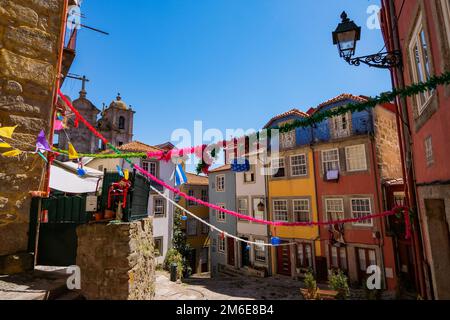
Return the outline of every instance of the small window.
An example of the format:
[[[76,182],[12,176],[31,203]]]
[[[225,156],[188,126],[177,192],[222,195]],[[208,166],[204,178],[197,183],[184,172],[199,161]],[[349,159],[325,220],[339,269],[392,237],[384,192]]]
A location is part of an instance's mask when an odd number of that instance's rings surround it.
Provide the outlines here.
[[[161,198],[155,198],[154,201],[154,213],[155,217],[160,217],[165,216],[165,199]]]
[[[224,212],[217,210],[216,211],[216,215],[217,221],[221,222],[225,222],[226,220],[226,214]],[[218,204],[219,207],[223,209],[225,209],[225,204]]]
[[[249,214],[248,207],[248,199],[238,199],[238,212],[243,215],[247,215]]]
[[[60,139],[60,135],[57,133],[55,133],[53,137],[53,147],[57,148],[59,147]]]
[[[332,118],[334,137],[335,138],[344,138],[350,136],[351,133],[350,128],[350,123],[349,119],[350,117],[350,113],[347,113],[347,114],[336,116]]]
[[[102,166],[101,164],[98,168],[98,171],[102,171],[103,173],[104,168],[103,164]]]
[[[194,190],[188,190],[188,193],[189,197],[194,197],[195,193],[194,194]],[[197,203],[191,200],[188,200],[188,206],[195,206],[196,204]]]
[[[255,181],[255,170],[253,166],[252,165],[250,171],[246,172],[244,172],[244,183],[254,183]]]
[[[143,163],[143,169],[151,174],[151,175],[156,176],[156,168],[157,164],[155,162],[151,162],[145,161]]]
[[[208,190],[203,189],[202,191],[201,189],[201,200],[205,202],[208,202],[209,200],[208,194]]]
[[[343,199],[326,199],[326,209],[327,217],[328,221],[334,221],[343,220],[344,218],[344,212]]]
[[[338,269],[343,271],[347,271],[348,270],[347,261],[347,256],[346,249],[343,247],[337,247],[331,246],[330,249],[330,257],[331,267],[334,269]]]
[[[274,218],[276,222],[287,222],[289,221],[288,214],[288,201],[286,200],[275,200],[274,203]]]
[[[292,131],[280,134],[280,144],[282,149],[290,149],[295,147],[296,143],[296,132],[297,131],[293,130]]]
[[[305,154],[301,155],[296,155],[291,157],[291,172],[292,176],[296,177],[303,176],[307,176],[308,172],[307,167],[307,158]]]
[[[306,223],[311,221],[310,214],[310,203],[308,199],[303,199],[299,200],[293,200],[293,210],[295,222],[306,222]]]
[[[123,142],[119,141],[118,144],[119,147],[123,146]]]
[[[285,160],[282,158],[278,158],[280,159],[272,159],[271,163],[272,175],[275,178],[279,178],[284,177],[286,176],[285,169]]]
[[[187,224],[187,235],[190,236],[196,236],[197,234],[197,220],[193,219],[188,219]]]
[[[339,169],[339,153],[338,149],[330,149],[332,150],[328,150],[322,151],[322,165],[325,173],[332,171],[340,170]]]
[[[254,217],[257,219],[264,220],[265,218],[266,205],[265,204],[266,202],[264,198],[254,198],[253,201],[253,207]]]
[[[444,34],[446,35],[446,39],[445,40],[447,41],[449,48],[450,46],[450,1],[448,0],[440,0],[442,10],[444,19],[445,30]]]
[[[346,147],[346,155],[347,171],[352,172],[362,171],[366,171],[367,169],[367,163],[365,145],[358,145],[354,146]]]
[[[154,241],[154,250],[156,255],[158,256],[162,256],[163,254],[163,238],[155,238]]]
[[[216,192],[224,192],[225,190],[225,175],[220,175],[216,176]]]
[[[225,239],[220,236],[218,238],[217,244],[218,242],[218,251],[221,253],[225,253],[226,244]]]
[[[263,246],[264,242],[265,241],[258,240],[254,241],[259,245],[255,245],[255,250],[254,248],[255,254],[255,260],[259,262],[265,262],[266,260],[266,249],[264,245]]]
[[[422,23],[422,15],[420,15],[409,46],[409,53],[411,58],[412,72],[412,78],[413,82],[425,82],[429,80],[431,76],[431,69],[429,55],[428,51],[429,49],[424,29]],[[415,97],[417,107],[417,111],[419,116],[423,113],[428,104],[428,102],[432,95],[432,91],[427,91],[417,94]]]
[[[430,166],[434,163],[434,158],[433,149],[432,138],[430,135],[429,137],[425,139],[425,156],[427,165]]]
[[[313,267],[313,263],[312,248],[311,244],[304,243],[301,243],[297,244],[297,267],[307,268],[311,268]]]
[[[124,130],[125,128],[125,119],[122,115],[120,118],[119,116],[119,128],[120,130]]]
[[[351,207],[352,217],[355,218],[363,218],[368,216],[372,214],[371,205],[370,199],[352,199],[351,202]],[[353,225],[370,226],[373,224],[372,219],[365,219],[353,224]]]

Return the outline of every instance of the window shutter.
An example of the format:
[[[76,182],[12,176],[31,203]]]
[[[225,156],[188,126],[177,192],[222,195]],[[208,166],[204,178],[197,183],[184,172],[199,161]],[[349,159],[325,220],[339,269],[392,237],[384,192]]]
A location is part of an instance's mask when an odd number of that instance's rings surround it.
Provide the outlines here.
[[[339,151],[340,170],[340,172],[341,174],[347,171],[347,166],[346,168],[347,161],[346,156],[346,152],[345,148],[340,148]]]

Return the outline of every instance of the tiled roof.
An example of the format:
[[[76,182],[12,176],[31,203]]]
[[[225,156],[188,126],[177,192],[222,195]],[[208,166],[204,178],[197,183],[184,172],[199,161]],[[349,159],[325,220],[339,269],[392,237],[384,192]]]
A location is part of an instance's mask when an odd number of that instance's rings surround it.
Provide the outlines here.
[[[231,165],[229,164],[225,165],[224,165],[220,167],[210,170],[211,174],[212,173],[218,172],[231,170]]]
[[[148,145],[138,141],[134,141],[123,145],[117,148],[121,151],[130,152],[152,152],[161,151],[161,149],[153,146]]]
[[[190,185],[200,185],[205,186],[209,185],[209,182],[208,177],[204,176],[202,176],[190,173],[186,173],[187,178],[188,180],[187,184]]]
[[[340,95],[322,103],[315,108],[315,112],[319,111],[321,108],[329,105],[334,103],[346,100],[353,100],[357,102],[364,102],[368,101],[368,99],[364,97],[360,96],[357,96],[350,94],[345,93]]]
[[[308,114],[305,113],[297,109],[293,109],[289,111],[278,115],[272,118],[264,127],[265,128],[267,128],[272,125],[275,121],[289,116],[294,115],[302,117],[308,117]]]

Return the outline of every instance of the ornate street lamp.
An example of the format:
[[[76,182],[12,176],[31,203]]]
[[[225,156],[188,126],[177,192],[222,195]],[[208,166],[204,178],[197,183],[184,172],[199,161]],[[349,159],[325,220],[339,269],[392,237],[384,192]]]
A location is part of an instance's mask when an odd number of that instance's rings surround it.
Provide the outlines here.
[[[401,60],[401,54],[399,51],[387,52],[381,52],[376,54],[360,57],[352,58],[355,54],[357,41],[359,41],[361,37],[361,27],[357,26],[353,21],[349,19],[347,13],[344,11],[341,15],[342,22],[338,25],[337,29],[333,32],[333,44],[338,46],[340,56],[351,65],[358,66],[363,63],[372,67],[387,69],[394,67],[400,67],[402,63]]]

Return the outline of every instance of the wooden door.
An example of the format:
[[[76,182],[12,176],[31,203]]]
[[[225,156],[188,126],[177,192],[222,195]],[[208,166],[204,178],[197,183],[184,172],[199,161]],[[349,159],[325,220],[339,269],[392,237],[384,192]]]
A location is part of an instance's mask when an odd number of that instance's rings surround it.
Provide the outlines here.
[[[363,248],[356,248],[357,252],[358,262],[358,279],[360,283],[360,284],[365,285],[364,282],[367,278],[368,276],[367,271],[368,267],[373,265],[377,265],[376,254],[375,250]]]
[[[228,265],[233,266],[234,268],[235,264],[235,246],[234,248],[235,242],[233,238],[227,238],[227,257]]]
[[[277,249],[277,273],[281,275],[291,276],[291,253],[290,246],[283,245],[285,246],[278,246]]]

